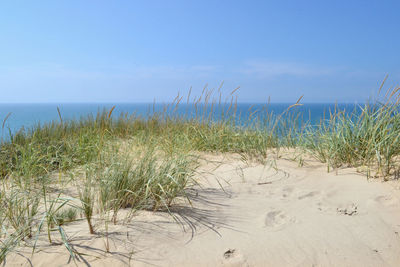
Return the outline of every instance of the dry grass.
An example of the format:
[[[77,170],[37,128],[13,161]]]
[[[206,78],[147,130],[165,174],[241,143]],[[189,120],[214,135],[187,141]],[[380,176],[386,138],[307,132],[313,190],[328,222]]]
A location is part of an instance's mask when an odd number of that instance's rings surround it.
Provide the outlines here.
[[[251,111],[247,123],[237,123],[243,120],[237,112],[236,88],[228,97],[231,101],[225,105],[218,90],[216,99],[211,92],[205,90],[202,96],[193,99],[193,106],[186,115],[175,113],[184,96],[178,96],[171,105],[166,106],[163,113],[155,113],[146,119],[132,115],[122,114],[118,117],[112,116],[113,108],[76,121],[65,121],[59,111],[59,121],[36,126],[26,131],[22,130],[12,135],[9,140],[2,140],[0,148],[0,161],[2,186],[0,192],[0,263],[4,261],[6,255],[22,242],[36,238],[41,231],[47,232],[49,243],[53,242],[52,235],[58,232],[69,254],[74,257],[77,252],[70,247],[63,226],[81,216],[87,219],[89,233],[97,232],[92,220],[93,216],[102,217],[107,230],[108,223],[118,223],[119,209],[130,210],[126,219],[131,219],[135,211],[144,209],[168,211],[176,199],[187,199],[186,190],[195,183],[193,177],[198,161],[193,153],[201,151],[240,153],[247,159],[257,159],[262,162],[270,151],[278,153],[281,148],[294,148],[327,163],[328,169],[343,166],[367,166],[367,175],[373,170],[387,179],[399,172],[400,137],[399,88],[388,91],[384,97],[351,111],[335,110],[318,125],[312,125],[293,107],[301,105],[300,99],[281,114]],[[76,196],[67,195],[71,186],[76,186]],[[297,158],[304,158],[300,152]],[[190,101],[190,91],[186,101]],[[75,172],[78,167],[82,172]]]

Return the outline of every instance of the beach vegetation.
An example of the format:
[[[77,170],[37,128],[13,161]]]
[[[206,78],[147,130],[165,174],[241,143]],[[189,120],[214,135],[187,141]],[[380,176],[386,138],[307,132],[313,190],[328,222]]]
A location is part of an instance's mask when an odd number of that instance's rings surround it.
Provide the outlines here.
[[[326,164],[328,171],[344,167],[365,168],[367,177],[382,177],[387,180],[399,173],[400,137],[399,88],[387,91],[385,96],[356,107],[352,110],[327,110],[326,115],[316,125],[297,107],[301,105],[301,98],[282,113],[277,115],[268,110],[268,103],[261,109],[249,111],[247,118],[237,113],[236,88],[229,96],[231,102],[224,102],[220,92],[214,97],[211,91],[204,90],[202,97],[191,99],[189,91],[186,105],[192,105],[186,114],[176,112],[184,98],[179,96],[161,112],[154,112],[145,117],[129,114],[113,114],[114,109],[100,111],[95,115],[91,114],[78,120],[65,120],[58,108],[59,120],[10,133],[8,138],[3,138],[0,147],[0,263],[4,262],[6,255],[21,243],[30,244],[35,250],[37,238],[44,233],[49,243],[53,243],[55,238],[60,240],[74,259],[77,252],[70,246],[64,226],[82,218],[86,219],[89,234],[98,234],[98,221],[104,223],[108,239],[108,223],[118,224],[121,219],[119,215],[121,210],[127,211],[122,221],[132,220],[136,211],[143,210],[166,212],[174,217],[171,207],[176,203],[186,202],[190,205],[190,198],[186,191],[196,185],[196,170],[199,164],[200,152],[219,153],[240,153],[244,158],[264,162],[269,154],[278,157],[281,150],[297,150],[300,165],[304,165],[304,159],[310,156]],[[3,133],[5,123],[9,115],[3,121]]]

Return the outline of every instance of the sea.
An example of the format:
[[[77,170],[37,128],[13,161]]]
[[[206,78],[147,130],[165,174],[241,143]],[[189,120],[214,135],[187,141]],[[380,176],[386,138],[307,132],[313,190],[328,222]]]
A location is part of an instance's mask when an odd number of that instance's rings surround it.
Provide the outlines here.
[[[2,132],[1,134],[4,138],[22,129],[28,129],[38,124],[44,124],[53,121],[60,121],[59,110],[63,121],[78,119],[91,115],[95,116],[99,112],[106,111],[115,106],[112,116],[119,116],[121,113],[147,118],[155,113],[164,114],[189,118],[201,115],[206,117],[211,114],[211,119],[215,121],[222,119],[223,112],[226,118],[228,114],[236,114],[236,119],[239,125],[244,125],[256,117],[265,117],[269,114],[275,114],[272,116],[277,116],[287,111],[292,104],[286,103],[271,103],[267,104],[253,103],[238,103],[236,107],[228,105],[206,106],[190,104],[181,104],[177,106],[170,104],[138,103],[71,103],[17,104],[3,104],[0,104],[0,123],[2,127]],[[312,123],[318,123],[323,119],[327,117],[330,111],[337,109],[349,112],[360,109],[360,104],[307,103],[302,105],[291,107],[289,111],[300,113],[303,119]]]

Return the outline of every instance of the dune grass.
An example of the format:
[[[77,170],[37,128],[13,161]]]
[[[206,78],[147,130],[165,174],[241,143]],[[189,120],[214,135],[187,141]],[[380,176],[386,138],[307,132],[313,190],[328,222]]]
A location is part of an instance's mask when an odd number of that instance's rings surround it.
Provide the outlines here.
[[[388,179],[392,176],[397,174],[399,170],[400,136],[399,88],[387,92],[386,97],[383,102],[377,101],[360,106],[353,111],[349,112],[341,110],[336,110],[329,114],[329,118],[322,121],[319,125],[307,128],[302,135],[302,139],[300,145],[304,147],[313,155],[322,162],[327,163],[328,168],[337,168],[343,166],[356,167],[363,166],[367,168],[367,177],[371,175]]]
[[[38,237],[41,232],[45,232],[49,243],[54,242],[54,235],[63,242],[68,252],[74,258],[77,252],[70,247],[64,226],[82,217],[87,221],[89,233],[95,234],[97,230],[94,220],[103,219],[107,230],[108,223],[118,223],[120,209],[129,210],[128,215],[124,220],[130,220],[136,210],[168,211],[175,201],[190,201],[185,193],[187,189],[196,183],[194,176],[198,162],[197,152],[222,152],[239,153],[262,162],[270,151],[275,153],[281,149],[292,148],[326,163],[329,170],[344,166],[365,167],[367,176],[379,176],[388,179],[399,174],[400,136],[399,89],[388,90],[386,97],[358,107],[354,111],[332,110],[317,126],[304,119],[304,115],[296,109],[302,98],[280,115],[268,111],[268,104],[265,109],[251,112],[245,124],[237,112],[235,92],[230,93],[231,102],[225,105],[221,101],[221,93],[216,99],[212,98],[212,93],[205,91],[202,96],[193,100],[193,106],[187,114],[176,112],[183,98],[179,96],[160,113],[154,113],[145,118],[139,116],[124,114],[113,116],[113,108],[76,120],[64,120],[58,109],[59,120],[10,134],[9,140],[2,140],[0,147],[0,180],[2,184],[0,192],[0,263],[4,262],[6,255],[21,243]],[[71,195],[66,191],[75,187],[75,194]]]

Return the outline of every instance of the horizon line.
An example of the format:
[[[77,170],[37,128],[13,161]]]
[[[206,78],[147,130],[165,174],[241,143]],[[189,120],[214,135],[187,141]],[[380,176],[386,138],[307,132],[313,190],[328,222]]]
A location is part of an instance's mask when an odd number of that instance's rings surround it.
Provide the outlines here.
[[[135,104],[166,105],[172,104],[176,105],[176,102],[146,102],[141,102],[0,102],[0,105],[13,105],[32,104],[32,105],[39,104],[51,104],[55,105],[59,104],[82,104],[99,105],[103,104],[107,105],[130,104]],[[315,101],[316,102],[301,102],[298,104],[366,104],[371,101],[334,101],[330,102],[324,101],[319,102]],[[295,104],[296,101],[291,102],[285,101],[273,102],[275,101],[265,102],[238,101],[237,104],[252,104],[259,105],[264,104],[262,105],[275,104]],[[222,103],[214,102],[210,102],[206,105],[210,105],[214,104],[214,106],[219,105],[230,105],[232,102],[220,102]],[[181,102],[177,105],[193,105],[197,102]],[[196,104],[206,104],[204,102],[200,102]],[[232,103],[235,104],[235,102]]]

